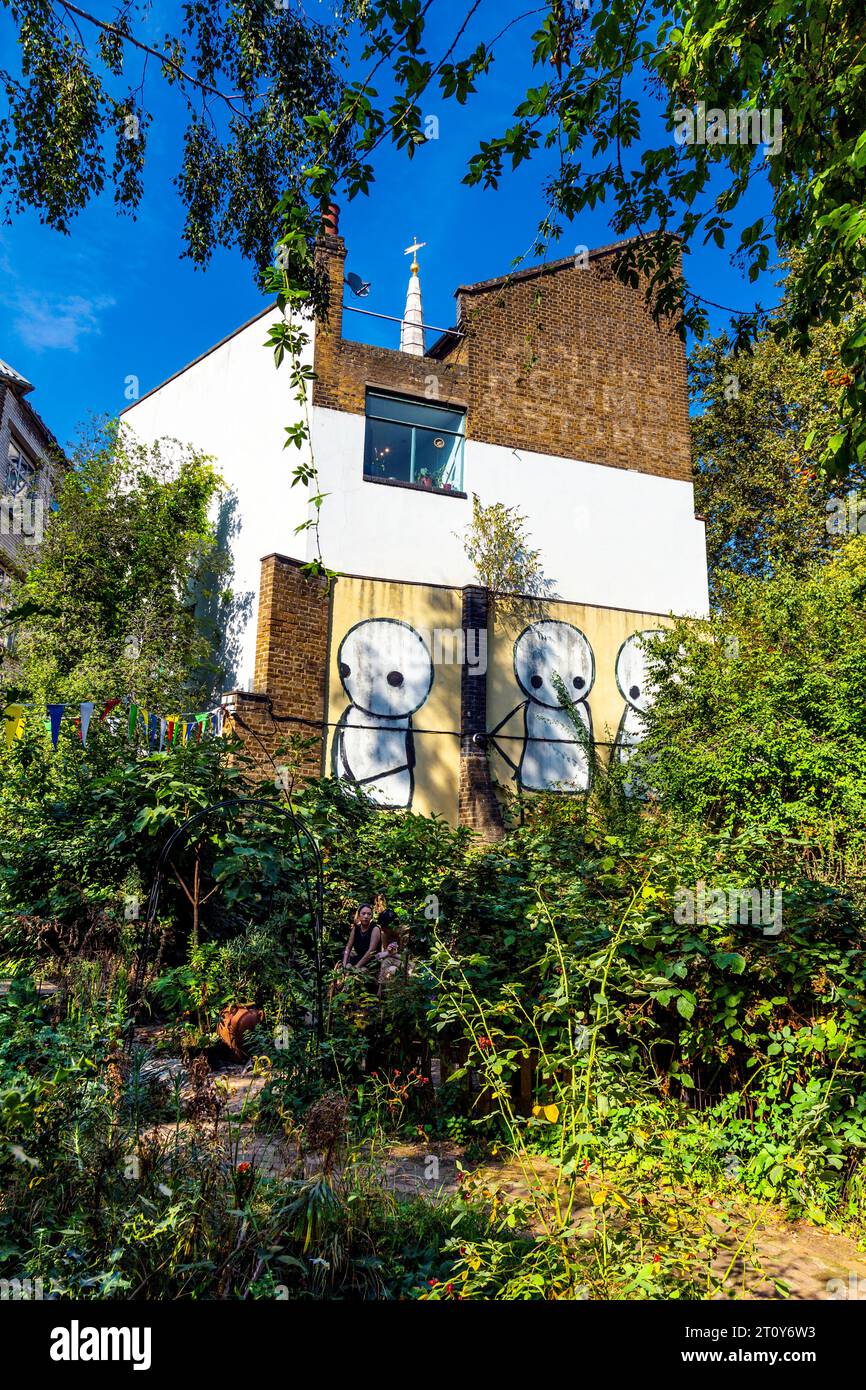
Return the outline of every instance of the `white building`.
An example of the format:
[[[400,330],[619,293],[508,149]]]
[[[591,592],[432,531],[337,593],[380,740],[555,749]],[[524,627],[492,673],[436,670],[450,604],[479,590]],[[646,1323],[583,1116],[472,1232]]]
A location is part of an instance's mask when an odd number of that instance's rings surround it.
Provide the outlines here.
[[[703,614],[708,607],[704,525],[694,514],[684,353],[678,338],[653,324],[640,296],[610,275],[611,247],[590,253],[586,267],[563,260],[458,290],[458,327],[425,346],[416,248],[403,322],[394,320],[401,349],[382,349],[343,337],[344,248],[334,214],[319,247],[330,278],[331,302],[327,322],[310,325],[305,360],[318,375],[305,407],[323,502],[317,530],[296,531],[311,516],[308,491],[291,483],[299,452],[284,447],[285,429],[300,417],[285,364],[278,370],[264,341],[279,312],[270,307],[128,408],[123,419],[145,443],[169,436],[211,454],[236,498],[235,587],[255,599],[241,636],[241,661],[226,684],[253,689],[260,558],[273,552],[309,561],[320,545],[324,564],[338,573],[461,588],[475,580],[460,537],[471,517],[471,494],[519,508],[557,595],[566,601],[661,614]]]

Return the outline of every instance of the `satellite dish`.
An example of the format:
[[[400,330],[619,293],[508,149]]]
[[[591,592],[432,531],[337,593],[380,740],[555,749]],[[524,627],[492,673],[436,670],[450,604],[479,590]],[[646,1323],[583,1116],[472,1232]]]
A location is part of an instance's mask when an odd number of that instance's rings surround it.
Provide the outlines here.
[[[355,272],[350,272],[345,278],[345,282],[356,296],[361,297],[366,297],[369,293],[371,286],[370,282],[364,282]]]

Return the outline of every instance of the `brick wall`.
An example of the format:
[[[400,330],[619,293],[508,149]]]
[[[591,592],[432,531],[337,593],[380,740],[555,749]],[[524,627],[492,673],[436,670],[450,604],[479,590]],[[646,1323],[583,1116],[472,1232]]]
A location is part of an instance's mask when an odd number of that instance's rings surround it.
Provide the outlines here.
[[[274,762],[289,762],[278,750],[288,738],[311,740],[311,745],[297,753],[301,775],[319,776],[323,771],[325,702],[330,627],[331,595],[324,578],[306,576],[300,562],[274,553],[262,559],[259,598],[254,694],[235,694],[232,698],[238,713],[233,727],[246,738],[247,751],[272,772]]]
[[[364,414],[367,385],[467,406],[465,371],[460,365],[367,345],[343,338],[343,280],[346,251],[342,237],[330,235],[319,238],[320,265],[328,276],[329,306],[326,318],[319,322],[316,329],[313,398],[314,405]],[[396,336],[400,325],[393,324]]]
[[[461,325],[467,332],[468,437],[492,443],[686,480],[691,478],[685,347],[669,326],[655,326],[640,291],[624,286],[612,274],[613,249],[590,254],[586,267],[577,266],[571,259],[517,274],[511,278],[458,289]]]
[[[467,407],[466,438],[684,480],[691,479],[686,363],[683,344],[669,326],[654,325],[641,291],[622,285],[612,273],[614,247],[589,253],[587,266],[579,266],[571,259],[458,289],[459,322],[466,339],[429,344],[426,358],[365,345],[344,339],[342,305],[345,247],[341,237],[330,235],[320,238],[319,255],[330,285],[330,309],[316,336],[314,404],[363,414],[366,386],[385,387],[410,394],[433,396]]]
[[[461,719],[460,762],[458,796],[458,822],[474,829],[486,840],[499,839],[503,833],[503,820],[493,785],[486,746],[487,712],[487,687],[486,662],[484,669],[464,662],[461,674]],[[487,590],[479,586],[466,586],[463,591],[462,608],[462,624],[464,633],[483,633],[487,636],[489,629],[489,599]],[[466,640],[465,650],[478,650],[476,643]]]

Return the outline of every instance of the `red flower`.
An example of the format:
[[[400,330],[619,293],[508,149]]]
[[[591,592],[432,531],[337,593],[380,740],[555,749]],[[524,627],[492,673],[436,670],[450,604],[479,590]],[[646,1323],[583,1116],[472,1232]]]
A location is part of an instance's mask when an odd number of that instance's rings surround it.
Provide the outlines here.
[[[439,1283],[438,1279],[433,1278],[433,1279],[428,1280],[428,1286],[432,1288],[438,1285]]]
[[[653,1256],[653,1263],[659,1263],[661,1259],[660,1255],[657,1254]]]
[[[449,1282],[445,1286],[446,1291],[449,1295],[453,1294],[453,1283]]]
[[[250,1162],[243,1162],[237,1165],[237,1173],[245,1173],[250,1170],[251,1166]]]
[[[483,1035],[478,1037],[478,1044],[480,1048],[485,1049],[492,1047],[492,1042],[490,1038]]]

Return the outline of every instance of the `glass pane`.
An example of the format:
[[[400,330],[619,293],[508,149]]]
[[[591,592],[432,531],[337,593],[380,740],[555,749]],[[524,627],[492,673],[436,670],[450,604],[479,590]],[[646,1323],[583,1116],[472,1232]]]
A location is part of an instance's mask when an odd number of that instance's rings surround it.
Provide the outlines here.
[[[28,459],[23,456],[15,443],[10,441],[8,448],[6,471],[4,483],[4,489],[7,495],[15,498],[32,492],[35,477],[35,469]]]
[[[430,404],[381,396],[368,391],[366,406],[367,415],[380,417],[413,425],[422,425],[436,430],[457,433],[463,433],[465,417],[462,412]]]
[[[411,481],[412,430],[402,425],[367,419],[366,426],[364,472],[370,476],[395,479],[401,481]]]
[[[433,487],[441,487],[447,482],[456,490],[462,490],[462,437],[448,434],[441,434],[424,429],[415,429],[415,481],[422,482],[425,474],[431,476]]]

